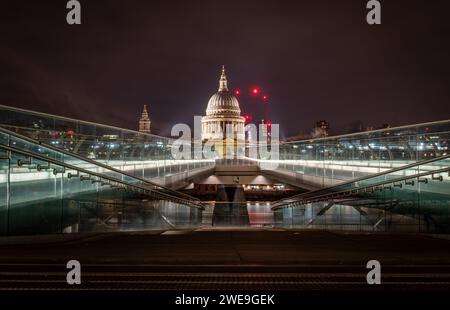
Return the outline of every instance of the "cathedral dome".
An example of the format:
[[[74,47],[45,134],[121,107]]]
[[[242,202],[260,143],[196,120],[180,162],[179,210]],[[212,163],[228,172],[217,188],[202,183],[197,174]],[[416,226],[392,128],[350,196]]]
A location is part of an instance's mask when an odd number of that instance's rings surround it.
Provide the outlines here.
[[[234,95],[233,93],[229,91],[227,85],[227,81],[224,67],[222,67],[222,73],[219,84],[219,88],[218,92],[213,95],[210,99],[206,111],[206,116],[240,116],[241,111],[239,105],[238,99]]]
[[[241,111],[239,107],[239,103],[237,99],[231,92],[227,91],[219,91],[212,96],[209,101],[206,111],[206,115],[210,116],[219,115],[236,116],[240,116]]]

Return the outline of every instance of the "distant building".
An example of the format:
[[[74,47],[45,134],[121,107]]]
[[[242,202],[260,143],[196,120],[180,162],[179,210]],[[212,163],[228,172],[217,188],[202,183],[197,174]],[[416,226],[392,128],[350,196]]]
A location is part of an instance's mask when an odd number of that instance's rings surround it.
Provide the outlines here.
[[[290,136],[285,138],[284,141],[288,142],[292,141],[307,140],[312,138],[311,134],[309,133],[300,132],[296,135]]]
[[[329,136],[329,127],[330,129],[329,123],[325,120],[319,120],[321,121],[317,121],[313,131],[313,138],[316,138],[325,137]]]
[[[149,133],[151,132],[150,125],[151,127],[151,122],[147,111],[147,107],[145,104],[142,112],[141,117],[139,121],[139,132]]]

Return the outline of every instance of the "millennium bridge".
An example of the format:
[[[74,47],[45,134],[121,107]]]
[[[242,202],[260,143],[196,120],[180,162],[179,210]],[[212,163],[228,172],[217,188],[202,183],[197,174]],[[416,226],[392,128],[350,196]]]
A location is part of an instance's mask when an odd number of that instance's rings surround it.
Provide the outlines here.
[[[0,105],[0,235],[19,235],[82,232],[95,232],[224,227],[250,227],[372,231],[450,233],[450,120],[419,124],[309,140],[279,143],[277,154],[271,158],[207,159],[202,158],[174,159],[172,155],[173,139],[105,125]]]

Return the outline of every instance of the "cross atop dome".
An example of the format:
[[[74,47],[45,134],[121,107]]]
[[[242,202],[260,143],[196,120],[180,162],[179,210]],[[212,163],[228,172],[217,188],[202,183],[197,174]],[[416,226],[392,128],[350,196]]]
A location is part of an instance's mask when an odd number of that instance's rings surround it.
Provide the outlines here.
[[[227,82],[227,80],[225,71],[225,67],[226,66],[222,65],[222,70],[220,79],[219,84],[219,92],[222,91],[228,91]]]

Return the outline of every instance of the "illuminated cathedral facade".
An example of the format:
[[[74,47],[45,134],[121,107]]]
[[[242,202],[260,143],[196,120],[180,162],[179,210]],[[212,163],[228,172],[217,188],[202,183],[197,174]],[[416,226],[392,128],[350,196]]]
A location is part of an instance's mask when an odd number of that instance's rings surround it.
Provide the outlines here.
[[[219,82],[219,86],[218,90],[209,100],[206,111],[206,116],[202,116],[201,133],[202,142],[208,142],[214,145],[217,152],[221,155],[226,155],[228,149],[233,148],[235,154],[237,142],[244,141],[245,135],[244,129],[245,121],[244,117],[241,116],[241,111],[238,100],[234,94],[229,91],[227,79],[224,66],[222,66],[222,70]]]

